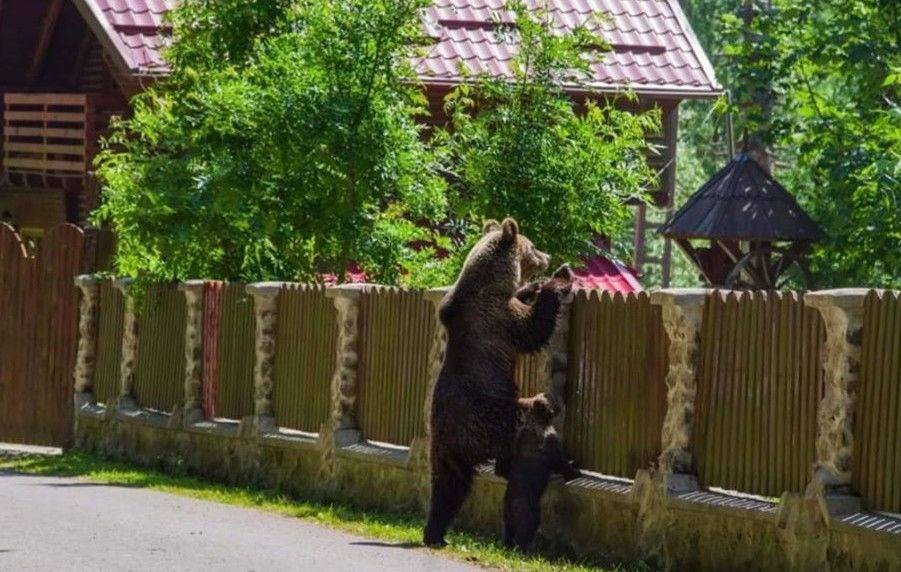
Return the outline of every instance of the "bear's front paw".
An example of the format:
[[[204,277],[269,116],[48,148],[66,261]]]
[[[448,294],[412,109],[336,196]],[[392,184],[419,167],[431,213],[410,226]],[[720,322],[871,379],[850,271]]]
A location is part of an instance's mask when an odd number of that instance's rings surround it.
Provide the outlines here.
[[[543,284],[541,281],[534,281],[519,288],[516,292],[515,297],[521,302],[527,304],[532,304],[535,300]]]
[[[570,460],[567,465],[567,470],[563,474],[564,481],[568,482],[572,480],[580,478],[584,476],[575,461]]]
[[[566,472],[563,476],[564,482],[568,482],[582,477],[584,476],[580,470],[576,469],[571,470]]]

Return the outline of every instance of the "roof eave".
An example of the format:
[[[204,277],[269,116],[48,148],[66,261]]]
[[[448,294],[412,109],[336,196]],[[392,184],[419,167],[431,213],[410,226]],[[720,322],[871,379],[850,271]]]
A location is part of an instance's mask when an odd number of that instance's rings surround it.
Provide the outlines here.
[[[665,228],[661,228],[660,234],[669,239],[692,240],[708,240],[712,241],[721,240],[730,240],[746,242],[750,241],[765,242],[816,242],[822,239],[822,237],[793,237],[793,238],[765,236],[736,236],[728,234],[714,236],[689,233],[673,232],[669,231]]]
[[[586,88],[565,86],[565,91],[571,95],[590,95],[595,94],[614,95],[630,91],[640,96],[649,96],[657,98],[676,99],[715,100],[723,94],[722,89],[672,87],[666,86],[638,86],[626,84],[620,85],[602,84]],[[419,80],[424,86],[446,89],[452,89],[462,83],[474,83],[470,80],[445,79],[419,76]],[[157,80],[165,77],[171,74],[171,69],[133,68],[127,68],[129,74],[139,79],[143,78]]]
[[[571,95],[590,95],[595,94],[614,95],[630,91],[640,96],[650,96],[659,98],[680,99],[714,100],[721,96],[723,92],[721,88],[700,87],[696,88],[681,86],[652,86],[629,84],[598,84],[585,87],[569,86],[564,86],[565,91]],[[464,83],[473,84],[473,79],[441,78],[426,76],[419,76],[419,81],[427,87],[450,89]]]
[[[111,25],[103,14],[99,12],[98,6],[90,0],[73,0],[73,2],[92,32],[99,40],[113,62],[124,74],[132,76],[139,75],[139,68],[132,63],[123,53],[127,48],[121,41],[117,33],[112,29]]]
[[[159,68],[141,67],[132,74],[139,79],[147,79],[158,80],[167,77],[171,74],[171,68]]]
[[[630,84],[624,84],[619,86],[613,85],[601,85],[587,89],[583,88],[566,88],[567,93],[578,94],[584,93],[589,94],[594,93],[611,94],[622,93],[626,91],[630,91],[640,96],[651,96],[660,98],[679,99],[713,100],[719,98],[723,93],[721,89],[715,88],[693,88],[681,86],[649,86]]]

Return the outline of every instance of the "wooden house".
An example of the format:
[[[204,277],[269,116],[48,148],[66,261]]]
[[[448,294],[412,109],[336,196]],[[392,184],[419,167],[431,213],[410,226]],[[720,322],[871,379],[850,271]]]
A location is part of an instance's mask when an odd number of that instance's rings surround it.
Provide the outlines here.
[[[159,61],[161,17],[174,3],[161,0],[140,0],[128,6],[119,0],[1,0],[0,5],[0,120],[3,124],[2,167],[0,174],[0,216],[27,234],[40,234],[42,230],[61,222],[84,223],[88,214],[97,203],[97,187],[90,173],[92,161],[98,150],[99,137],[106,132],[111,116],[128,114],[130,97],[167,70]]]
[[[90,172],[98,141],[112,115],[128,113],[128,98],[168,71],[161,53],[166,34],[163,16],[178,0],[0,0],[0,86],[4,131],[0,185],[0,215],[25,229],[40,229],[63,220],[82,223],[97,201],[97,191]],[[548,0],[558,25],[575,26],[601,15],[602,34],[612,49],[593,69],[592,87],[603,94],[613,94],[628,86],[638,95],[637,109],[659,106],[663,114],[663,130],[653,138],[661,152],[648,159],[661,172],[660,187],[652,190],[653,203],[636,205],[635,255],[632,264],[639,269],[652,262],[664,265],[664,281],[668,274],[668,253],[653,261],[645,253],[645,235],[656,228],[647,222],[648,208],[671,210],[675,184],[678,107],[682,100],[718,97],[720,90],[711,67],[676,0]],[[515,50],[491,32],[497,20],[511,19],[502,0],[436,0],[423,16],[424,30],[435,42],[425,55],[413,63],[427,90],[433,113],[431,121],[442,121],[442,98],[462,80],[461,66],[473,74],[485,72],[506,76]]]

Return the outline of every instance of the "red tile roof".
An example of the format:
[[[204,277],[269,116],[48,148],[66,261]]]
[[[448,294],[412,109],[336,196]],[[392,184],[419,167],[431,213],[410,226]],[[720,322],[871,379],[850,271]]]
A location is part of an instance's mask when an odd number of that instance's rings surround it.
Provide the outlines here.
[[[615,90],[627,85],[639,93],[676,95],[682,97],[702,97],[716,94],[719,90],[712,68],[682,12],[677,0],[547,0],[557,26],[567,28],[600,19],[601,36],[614,48],[594,68],[594,86],[603,90]],[[413,62],[424,83],[431,85],[455,85],[461,81],[460,63],[472,74],[486,72],[507,77],[511,76],[510,67],[516,48],[496,37],[491,24],[497,20],[511,22],[513,17],[503,6],[503,0],[436,0],[424,15],[424,29],[436,41],[424,56]],[[162,15],[176,5],[179,0],[75,0],[92,14],[130,73],[138,75],[165,73],[168,69],[161,55],[162,39],[158,32],[163,25]],[[527,0],[530,5],[544,4],[541,0]]]
[[[593,257],[585,259],[582,266],[574,270],[576,276],[575,287],[585,289],[594,289],[614,293],[618,292],[624,293],[644,291],[633,270],[600,254]],[[367,275],[355,263],[345,275],[345,283],[367,283]],[[337,276],[332,273],[322,275],[323,282],[329,286],[337,285]]]
[[[600,255],[583,260],[583,268],[575,269],[577,287],[587,289],[595,289],[615,293],[642,292],[643,288],[633,270],[617,262]]]
[[[81,4],[82,12],[88,11],[93,18],[93,24],[103,32],[101,40],[110,43],[114,49],[113,56],[117,56],[125,68],[133,75],[147,75],[164,74],[170,71],[161,54],[165,39],[161,33],[167,27],[162,16],[177,5],[178,0],[77,0],[75,4]]]
[[[572,29],[580,25],[594,26],[613,49],[593,66],[593,86],[602,90],[614,91],[628,84],[638,93],[672,93],[688,96],[712,95],[720,92],[712,68],[676,0],[546,0],[556,28]],[[440,82],[455,84],[461,80],[460,63],[472,74],[487,72],[504,77],[511,77],[511,62],[517,48],[498,36],[491,26],[492,21],[513,22],[514,16],[503,8],[504,0],[436,0],[434,7],[428,9],[426,15],[426,29],[437,43],[417,65],[417,70],[427,83]],[[544,0],[527,0],[529,7],[545,5]]]

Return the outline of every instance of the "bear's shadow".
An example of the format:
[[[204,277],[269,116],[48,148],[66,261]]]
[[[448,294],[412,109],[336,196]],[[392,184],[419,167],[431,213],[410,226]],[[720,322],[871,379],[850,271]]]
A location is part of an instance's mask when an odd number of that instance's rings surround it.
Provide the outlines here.
[[[355,546],[373,547],[394,548],[408,549],[419,548],[423,547],[422,543],[416,542],[404,542],[396,543],[372,541],[355,541],[348,544]]]

